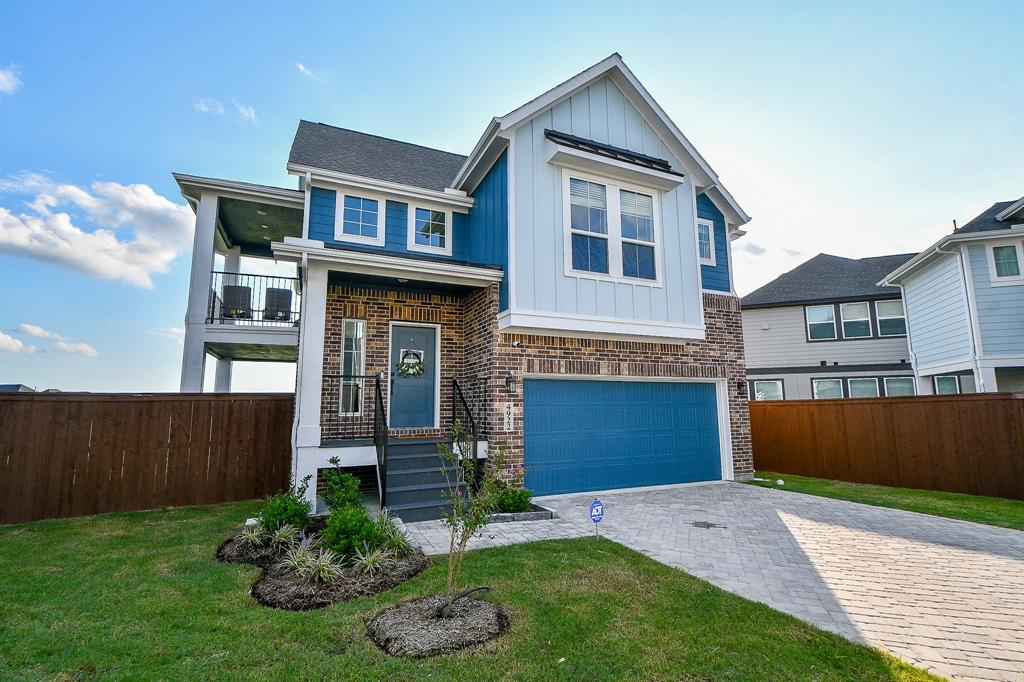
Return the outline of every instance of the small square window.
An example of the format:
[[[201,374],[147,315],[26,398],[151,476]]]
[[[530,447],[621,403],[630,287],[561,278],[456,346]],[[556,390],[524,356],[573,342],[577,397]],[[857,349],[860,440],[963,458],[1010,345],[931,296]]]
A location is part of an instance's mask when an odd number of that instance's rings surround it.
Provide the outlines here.
[[[884,382],[886,396],[892,397],[905,396],[912,396],[916,395],[915,379],[911,377],[885,377]]]
[[[343,232],[349,235],[376,238],[378,229],[378,210],[379,204],[378,200],[345,195],[344,199]]]
[[[1021,273],[1018,250],[1015,245],[992,246],[992,253],[996,277],[1019,277]]]
[[[767,400],[784,400],[783,389],[783,382],[780,380],[759,380],[753,382],[753,393],[754,399],[758,401]]]
[[[955,375],[939,376],[934,377],[934,381],[935,393],[941,395],[947,395],[958,394],[961,392],[959,378]]]
[[[812,381],[813,395],[815,399],[838,399],[843,398],[843,391],[842,380],[838,379],[816,379]]]
[[[877,379],[871,378],[852,378],[848,380],[849,394],[849,398],[875,398],[879,397],[879,389]]]
[[[446,213],[439,211],[417,208],[415,212],[414,239],[416,244],[423,246],[440,249],[445,248],[446,234]]]
[[[861,303],[850,303],[841,305],[841,312],[844,338],[848,339],[859,338],[867,338],[872,336],[869,305],[865,302]]]

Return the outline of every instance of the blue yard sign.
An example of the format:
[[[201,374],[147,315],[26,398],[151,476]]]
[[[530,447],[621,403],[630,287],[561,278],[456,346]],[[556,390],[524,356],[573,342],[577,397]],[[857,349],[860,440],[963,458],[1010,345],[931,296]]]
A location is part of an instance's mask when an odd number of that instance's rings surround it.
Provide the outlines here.
[[[604,514],[604,505],[600,500],[595,498],[590,507],[590,519],[596,524],[602,521]]]

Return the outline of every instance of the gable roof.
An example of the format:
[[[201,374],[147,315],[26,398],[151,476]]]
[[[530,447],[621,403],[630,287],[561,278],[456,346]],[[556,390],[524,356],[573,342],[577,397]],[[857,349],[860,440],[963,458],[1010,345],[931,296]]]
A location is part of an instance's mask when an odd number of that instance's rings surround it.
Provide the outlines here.
[[[819,254],[744,297],[741,302],[743,309],[748,309],[825,302],[832,302],[900,297],[900,289],[896,286],[878,286],[877,282],[888,273],[913,258],[917,254],[909,253],[854,259],[826,254]]]
[[[1003,202],[997,202],[980,214],[965,224],[954,231],[955,234],[985,232],[995,230],[1000,230],[1009,229],[1011,224],[998,218],[998,216],[1015,203],[1014,201],[1005,201]]]
[[[462,155],[320,123],[301,120],[295,134],[289,155],[288,163],[431,190],[440,191],[452,186],[452,181],[467,158]]]

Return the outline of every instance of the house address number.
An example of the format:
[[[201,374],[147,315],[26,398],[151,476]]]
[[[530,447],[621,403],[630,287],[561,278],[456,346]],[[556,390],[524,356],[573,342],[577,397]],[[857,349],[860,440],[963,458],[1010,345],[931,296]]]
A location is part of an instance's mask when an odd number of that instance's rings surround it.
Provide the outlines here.
[[[508,432],[513,430],[513,425],[514,421],[513,414],[513,404],[509,402],[505,404],[504,413],[504,431]]]

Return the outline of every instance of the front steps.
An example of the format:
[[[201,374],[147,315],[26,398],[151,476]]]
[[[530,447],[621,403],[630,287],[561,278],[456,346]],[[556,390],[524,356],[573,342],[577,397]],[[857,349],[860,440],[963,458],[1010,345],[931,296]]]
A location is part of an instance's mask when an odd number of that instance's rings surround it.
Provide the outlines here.
[[[450,506],[442,494],[449,489],[443,470],[444,463],[437,451],[438,440],[423,439],[419,440],[391,440],[388,446],[388,467],[386,485],[386,508],[405,522],[441,519]]]

